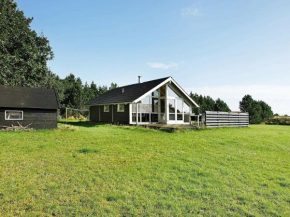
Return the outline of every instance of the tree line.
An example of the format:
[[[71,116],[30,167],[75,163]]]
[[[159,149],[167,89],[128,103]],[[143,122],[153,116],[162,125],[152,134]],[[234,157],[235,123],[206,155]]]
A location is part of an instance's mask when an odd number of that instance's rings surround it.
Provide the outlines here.
[[[259,124],[273,117],[273,112],[271,107],[265,102],[261,100],[258,101],[253,99],[251,95],[245,95],[242,99],[239,104],[240,110],[244,112],[248,112],[249,113],[250,121],[251,124]]]
[[[215,100],[212,97],[208,96],[198,95],[197,93],[193,94],[191,91],[190,96],[200,107],[199,109],[195,108],[194,111],[194,113],[198,114],[199,113],[205,113],[205,111],[222,111],[227,112],[231,111],[227,103],[219,98]]]

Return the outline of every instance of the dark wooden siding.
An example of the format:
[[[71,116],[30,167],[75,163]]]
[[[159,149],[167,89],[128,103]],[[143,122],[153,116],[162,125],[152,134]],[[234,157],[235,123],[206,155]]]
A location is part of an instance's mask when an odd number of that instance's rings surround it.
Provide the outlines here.
[[[129,104],[125,104],[124,108],[124,112],[117,112],[117,105],[114,105],[113,108],[114,108],[113,111],[114,113],[113,114],[114,122],[117,123],[125,124],[129,124]]]
[[[108,123],[112,123],[112,122],[116,123],[125,124],[129,124],[129,104],[127,104],[126,103],[124,112],[117,112],[117,105],[113,105],[113,122],[112,119],[112,105],[110,105],[110,109],[109,112],[104,112],[104,107],[103,105],[99,106],[90,106],[90,121],[95,122]],[[100,113],[100,118],[99,119],[99,115]],[[99,111],[100,108],[100,112]]]
[[[34,129],[52,129],[57,128],[57,110],[55,109],[26,109],[8,108],[0,108],[0,125],[5,126],[18,125],[17,121],[11,120],[5,120],[5,110],[16,110],[23,111],[23,120],[19,120],[18,122],[23,125],[25,126],[31,123],[30,127]]]
[[[90,106],[90,121],[97,122],[99,121],[99,106]]]

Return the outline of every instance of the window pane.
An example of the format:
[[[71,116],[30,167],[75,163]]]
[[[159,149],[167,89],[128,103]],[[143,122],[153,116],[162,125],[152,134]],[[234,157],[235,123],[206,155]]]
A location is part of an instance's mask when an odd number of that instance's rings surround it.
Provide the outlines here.
[[[184,108],[184,113],[190,113],[190,109],[188,105],[185,103],[183,104]]]
[[[177,113],[182,113],[183,108],[183,104],[182,106],[183,102],[184,101],[177,99]]]
[[[166,95],[166,85],[165,85],[161,87],[160,88],[160,96],[163,97]]]
[[[158,99],[154,98],[152,98],[152,112],[158,112]]]
[[[165,121],[165,114],[163,113],[161,113],[160,118],[161,116],[161,121]]]
[[[175,113],[175,100],[173,99],[168,99],[169,105],[169,113]]]
[[[188,114],[184,114],[184,122],[190,122],[190,115]]]
[[[161,113],[165,113],[165,99],[160,99],[160,105]]]
[[[23,119],[22,114],[22,112],[20,111],[6,111],[6,119],[9,120],[21,120]]]
[[[158,114],[151,114],[151,122],[158,122]]]
[[[149,122],[149,113],[142,113],[141,117],[142,115],[142,122]]]
[[[137,105],[136,104],[132,104],[132,112],[137,112]]]
[[[141,103],[144,104],[150,104],[150,98],[151,97],[147,96],[146,97],[142,99]]]
[[[141,102],[141,104],[139,104],[139,108],[138,112],[150,113],[152,110],[151,106],[150,97],[148,96],[144,98]]]
[[[171,89],[168,85],[168,96],[177,98],[181,98]]]
[[[124,110],[124,104],[118,104],[118,110],[119,112],[123,112]]]
[[[169,120],[175,120],[175,114],[169,114]]]
[[[136,122],[136,113],[132,113],[132,122]]]
[[[154,97],[159,97],[159,91],[157,90],[153,92],[152,95]]]
[[[183,120],[182,114],[177,114],[177,120]]]

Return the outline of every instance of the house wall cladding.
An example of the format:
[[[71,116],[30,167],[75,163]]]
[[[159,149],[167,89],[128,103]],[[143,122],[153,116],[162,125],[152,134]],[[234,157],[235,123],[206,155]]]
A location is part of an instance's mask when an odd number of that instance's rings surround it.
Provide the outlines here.
[[[21,108],[23,109],[13,108],[0,108],[0,125],[3,126],[12,126],[10,125],[18,126],[17,120],[5,120],[5,110],[12,110],[23,111],[23,120],[18,120],[19,123],[24,126],[31,124],[30,127],[34,129],[53,129],[57,128],[57,110],[55,109],[27,109]]]
[[[203,118],[204,118],[204,124],[208,127],[248,127],[249,125],[249,117],[248,113],[240,113],[226,112],[222,112],[206,111]]]
[[[117,105],[113,105],[113,116],[112,113],[112,105],[110,105],[110,109],[109,112],[104,112],[104,107],[103,105],[97,106],[90,106],[90,121],[94,122],[107,123],[112,123],[129,124],[129,104],[125,104],[124,108],[124,112],[117,112]],[[99,119],[99,115],[100,113],[100,117]],[[113,122],[112,120],[113,117]]]

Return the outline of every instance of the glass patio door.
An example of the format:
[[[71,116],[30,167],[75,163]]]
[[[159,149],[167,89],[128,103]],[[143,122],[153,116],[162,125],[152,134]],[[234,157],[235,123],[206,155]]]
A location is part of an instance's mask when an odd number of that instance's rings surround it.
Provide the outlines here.
[[[173,99],[169,98],[168,101],[168,106],[169,118],[169,122],[176,123],[182,123],[184,122],[183,107],[183,99],[178,99],[180,98]]]

